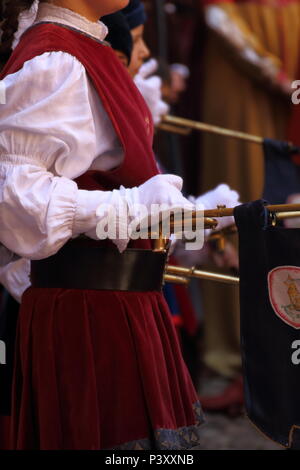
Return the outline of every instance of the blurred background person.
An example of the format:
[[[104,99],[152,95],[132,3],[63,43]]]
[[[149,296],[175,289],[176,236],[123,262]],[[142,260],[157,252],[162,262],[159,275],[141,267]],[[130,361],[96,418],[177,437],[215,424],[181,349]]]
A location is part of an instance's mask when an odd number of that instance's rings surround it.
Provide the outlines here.
[[[287,2],[281,0],[260,2],[252,1],[204,1],[202,3],[207,36],[204,49],[203,66],[202,120],[207,123],[263,137],[285,140],[287,135],[287,125],[291,109],[291,81],[295,78],[299,56],[300,6],[298,0]],[[201,156],[202,160],[201,187],[207,189],[222,181],[234,186],[240,193],[244,202],[262,197],[264,181],[264,159],[262,146],[236,139],[208,134],[202,136]],[[224,288],[206,283],[203,293],[206,316],[205,355],[204,360],[209,369],[230,379],[237,375],[240,367],[239,346],[239,308],[237,288]],[[220,394],[219,406],[232,401],[241,389],[239,377],[234,383],[224,394]],[[209,399],[205,405],[209,406],[213,403]]]

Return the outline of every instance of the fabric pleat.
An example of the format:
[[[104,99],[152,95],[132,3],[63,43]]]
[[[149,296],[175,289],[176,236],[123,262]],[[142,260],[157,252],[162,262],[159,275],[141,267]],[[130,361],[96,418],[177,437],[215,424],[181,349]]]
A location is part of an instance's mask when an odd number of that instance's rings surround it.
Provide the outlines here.
[[[182,358],[178,341],[166,303],[161,293],[116,292],[83,290],[43,289],[29,288],[24,295],[19,319],[13,404],[13,449],[100,449],[123,448],[133,449],[172,448],[176,449],[191,448],[199,444],[199,426],[202,421],[202,412],[190,378]]]

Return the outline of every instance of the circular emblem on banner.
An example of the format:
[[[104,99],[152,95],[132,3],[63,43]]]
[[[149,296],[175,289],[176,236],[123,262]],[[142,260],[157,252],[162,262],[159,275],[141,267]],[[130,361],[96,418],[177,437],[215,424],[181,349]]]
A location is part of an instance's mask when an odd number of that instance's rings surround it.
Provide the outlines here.
[[[270,271],[268,275],[268,285],[270,302],[276,315],[287,324],[296,329],[300,329],[300,268],[293,266],[280,266]]]

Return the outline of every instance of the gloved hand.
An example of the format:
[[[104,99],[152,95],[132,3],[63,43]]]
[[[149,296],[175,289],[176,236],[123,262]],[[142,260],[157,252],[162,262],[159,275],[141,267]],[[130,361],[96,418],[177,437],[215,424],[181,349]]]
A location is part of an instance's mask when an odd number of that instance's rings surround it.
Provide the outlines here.
[[[120,192],[125,199],[128,205],[131,220],[135,221],[134,225],[141,222],[146,219],[147,215],[152,213],[158,215],[158,213],[162,214],[162,219],[165,212],[168,217],[170,210],[178,210],[183,209],[191,211],[195,209],[195,205],[185,198],[181,192],[183,184],[183,180],[179,176],[167,174],[168,175],[158,175],[145,182],[144,184],[136,188],[128,189],[121,187]],[[148,214],[144,213],[147,208]],[[161,207],[163,204],[164,208]]]
[[[236,191],[231,189],[227,184],[221,184],[214,189],[200,196],[196,199],[196,203],[204,205],[204,210],[212,209],[216,209],[218,205],[224,205],[228,208],[233,208],[242,203],[239,200],[240,196]],[[223,217],[217,219],[218,223],[217,230],[220,230],[224,228],[234,224],[234,217]],[[211,231],[206,231],[207,236]]]
[[[151,205],[158,204],[166,204],[171,208],[176,208],[189,207],[192,211],[195,205],[184,197],[181,192],[183,184],[182,178],[178,176],[170,174],[161,175],[161,174],[153,177],[140,186],[129,189],[121,186],[120,191],[121,195],[126,199],[130,210],[135,215],[136,213],[134,207],[141,204],[150,209]]]
[[[148,225],[148,216],[162,214],[162,217],[169,215],[169,211],[179,209],[194,210],[195,206],[183,196],[181,192],[183,181],[180,177],[173,175],[156,175],[138,187],[128,188],[121,186],[119,190],[115,190],[111,193],[111,197],[105,201],[105,203],[100,205],[97,211],[97,215],[101,220],[106,215],[107,223],[111,224],[111,227],[117,226],[116,237],[110,237],[116,245],[120,252],[124,251],[134,230],[138,228],[144,221]],[[98,238],[102,238],[98,228],[97,233]],[[92,233],[87,233],[88,236],[95,238]],[[164,204],[164,208],[158,207]]]
[[[151,112],[153,119],[155,125],[158,125],[164,115],[168,114],[169,110],[169,106],[162,100],[162,91],[161,93],[162,82],[161,78],[157,76],[150,76],[157,70],[158,64],[155,59],[151,59],[143,65],[140,69],[138,74],[135,76],[134,81],[141,94],[142,94]]]

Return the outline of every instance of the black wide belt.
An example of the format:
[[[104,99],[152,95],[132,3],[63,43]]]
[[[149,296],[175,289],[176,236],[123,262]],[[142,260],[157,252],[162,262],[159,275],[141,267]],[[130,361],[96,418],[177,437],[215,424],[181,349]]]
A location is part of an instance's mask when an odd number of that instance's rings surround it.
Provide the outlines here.
[[[155,252],[149,250],[129,249],[121,254],[117,249],[100,247],[96,244],[90,244],[69,242],[55,255],[46,259],[37,261],[31,261],[31,287],[44,288],[83,289],[123,291],[158,291],[162,290],[164,272],[167,253]]]

